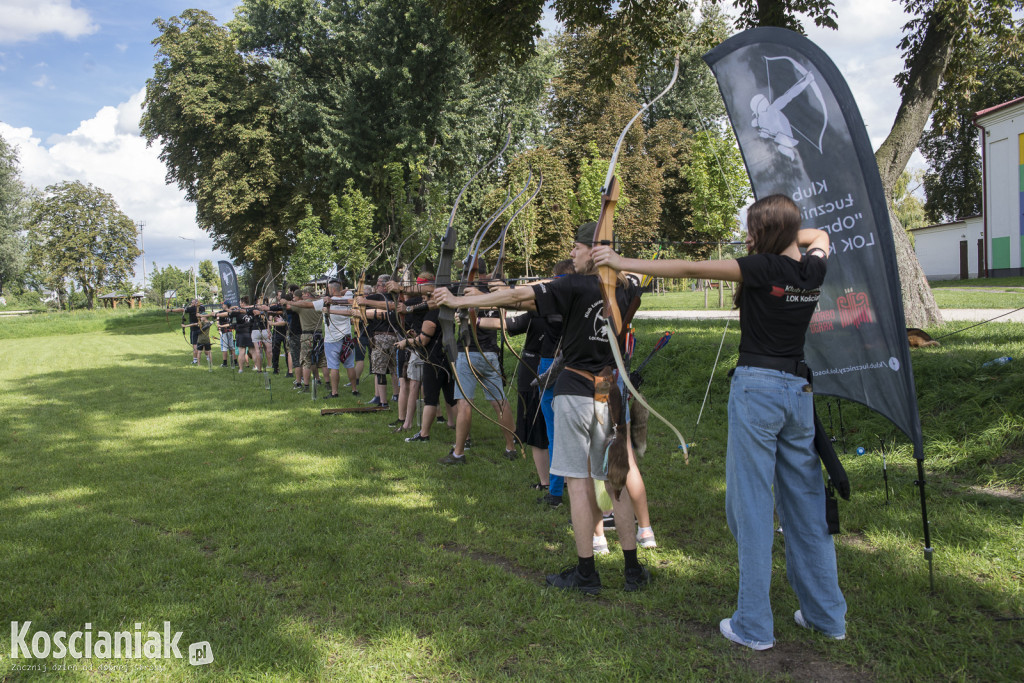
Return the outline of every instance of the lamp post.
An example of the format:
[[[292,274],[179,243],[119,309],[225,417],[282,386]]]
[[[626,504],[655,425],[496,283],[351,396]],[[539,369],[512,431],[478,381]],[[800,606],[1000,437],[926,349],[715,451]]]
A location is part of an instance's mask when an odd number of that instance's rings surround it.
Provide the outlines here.
[[[180,239],[191,241],[193,242],[194,260],[193,274],[194,288],[194,297],[198,300],[198,294],[197,277],[198,273],[197,269],[196,252],[196,239],[182,236],[179,236]]]

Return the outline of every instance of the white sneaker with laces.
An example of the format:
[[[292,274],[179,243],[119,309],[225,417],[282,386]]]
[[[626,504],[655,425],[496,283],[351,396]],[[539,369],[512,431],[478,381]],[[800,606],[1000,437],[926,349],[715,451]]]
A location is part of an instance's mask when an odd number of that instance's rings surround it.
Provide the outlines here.
[[[846,638],[845,634],[841,634],[837,636],[831,636],[820,631],[808,623],[803,616],[801,610],[796,610],[794,614],[794,619],[795,623],[803,628],[820,633],[834,640],[840,641]]]
[[[727,618],[720,621],[720,631],[722,635],[731,641],[757,651],[761,651],[769,649],[774,646],[774,642],[748,641],[744,640],[733,631],[731,627],[731,619]]]
[[[604,536],[593,536],[593,549],[595,555],[606,555],[610,553],[607,541]]]

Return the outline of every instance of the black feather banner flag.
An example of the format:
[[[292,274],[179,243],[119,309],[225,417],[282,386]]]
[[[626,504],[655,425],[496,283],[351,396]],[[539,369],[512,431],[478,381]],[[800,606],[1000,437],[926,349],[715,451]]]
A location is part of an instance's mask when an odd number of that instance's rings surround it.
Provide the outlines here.
[[[808,332],[805,353],[815,392],[856,401],[882,414],[911,439],[918,465],[926,556],[931,566],[931,548],[925,504],[922,436],[891,226],[883,188],[867,132],[848,85],[827,55],[807,38],[782,28],[761,27],[740,32],[703,56],[716,77],[756,198],[781,193],[793,199],[801,210],[803,226],[829,231],[831,243],[827,274]]]
[[[233,266],[229,261],[218,261],[218,266],[222,290],[222,300],[230,306],[239,306],[240,300],[237,279],[235,271]]]

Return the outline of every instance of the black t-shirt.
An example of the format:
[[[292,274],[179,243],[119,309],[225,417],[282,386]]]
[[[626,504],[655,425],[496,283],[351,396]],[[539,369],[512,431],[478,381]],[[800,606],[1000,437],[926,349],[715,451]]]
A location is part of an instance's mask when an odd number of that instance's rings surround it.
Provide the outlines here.
[[[247,335],[251,334],[254,322],[253,311],[252,307],[243,307],[232,313],[232,318],[234,327],[237,333]]]
[[[506,322],[506,329],[509,335],[514,336],[521,334],[526,334],[522,350],[523,355],[529,354],[540,356],[544,341],[549,333],[549,327],[546,318],[531,311],[525,314],[514,316],[508,316]]]
[[[819,299],[820,291],[826,272],[826,261],[816,255],[806,255],[799,261],[777,254],[756,254],[737,259],[743,279],[740,303],[740,323],[741,329],[740,352],[787,358],[803,358],[806,331]]]
[[[404,324],[407,331],[415,334],[419,334],[427,309],[410,311],[405,314],[404,319]],[[423,302],[423,297],[418,295],[405,299],[404,304],[408,310]]]
[[[548,283],[541,283],[533,286],[538,314],[545,317],[559,313],[563,319],[563,331],[562,348],[566,366],[596,374],[606,367],[615,363],[607,336],[605,323],[602,316],[603,306],[599,278],[595,275],[571,274]],[[555,395],[593,396],[593,383],[574,372],[564,371],[559,376],[554,389]],[[616,287],[616,298],[621,312],[625,312],[630,301],[641,293],[634,284],[630,283],[625,287]]]
[[[389,333],[401,336],[401,328],[398,322],[397,315],[393,308],[390,310],[380,308],[374,309],[369,308],[366,310],[376,310],[372,317],[368,316],[368,332],[371,336],[380,333]],[[388,296],[382,293],[374,293],[364,298],[371,301],[393,302]]]
[[[465,321],[463,333],[470,335],[466,341],[470,352],[500,353],[500,345],[498,341],[498,330],[488,329],[481,329],[477,324],[476,335],[476,340],[472,336],[472,332],[468,329],[470,317],[467,312]],[[478,320],[484,318],[496,318],[500,316],[496,309],[485,309],[477,311],[477,316]]]
[[[301,320],[296,310],[287,307],[286,312],[288,327],[288,333],[297,337],[301,336],[302,332]]]
[[[229,309],[221,309],[216,311],[218,328],[222,333],[225,331],[231,331],[233,328],[233,322],[232,315]]]
[[[539,353],[542,358],[554,358],[560,346],[562,333],[562,316],[559,314],[551,314],[540,318],[543,320],[542,325],[544,332]]]
[[[253,324],[255,329],[262,330],[268,330],[268,316],[266,312],[257,308],[253,307],[249,309],[253,317]]]
[[[439,309],[427,310],[421,325],[421,331],[426,322],[432,322],[434,326],[434,331],[433,335],[426,345],[426,357],[429,362],[437,364],[445,364],[443,345],[442,342],[443,336],[439,321]]]
[[[198,318],[198,314],[202,314],[206,312],[205,306],[199,305],[197,310],[197,306],[190,306],[184,308],[184,313],[188,314],[189,318],[188,319],[190,324],[193,324],[199,322]]]

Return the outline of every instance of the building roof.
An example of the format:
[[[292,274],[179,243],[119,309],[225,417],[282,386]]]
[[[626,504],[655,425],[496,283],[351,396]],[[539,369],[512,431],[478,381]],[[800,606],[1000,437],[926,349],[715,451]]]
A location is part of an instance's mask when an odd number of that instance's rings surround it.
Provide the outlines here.
[[[974,118],[975,120],[1019,103],[1024,103],[1024,96],[1005,102],[982,110],[975,113]]]
[[[977,215],[967,216],[947,223],[933,224],[922,226],[915,228],[911,228],[907,231],[912,232],[929,229],[951,226],[965,223],[969,220],[982,218],[981,214],[975,214]]]

